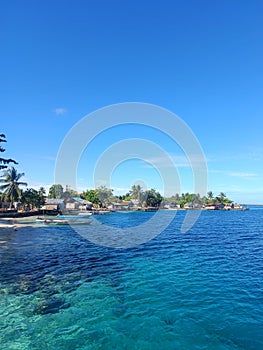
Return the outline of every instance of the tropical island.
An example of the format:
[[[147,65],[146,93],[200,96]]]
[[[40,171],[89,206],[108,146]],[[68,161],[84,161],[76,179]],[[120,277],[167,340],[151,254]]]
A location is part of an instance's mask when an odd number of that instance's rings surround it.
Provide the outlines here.
[[[124,195],[114,195],[114,190],[103,186],[93,189],[89,189],[80,193],[72,189],[68,186],[63,187],[61,184],[55,184],[50,187],[47,194],[44,187],[41,187],[37,190],[33,188],[29,188],[26,182],[19,181],[26,174],[17,172],[14,166],[9,166],[10,163],[19,164],[13,159],[0,158],[0,169],[2,173],[0,177],[0,216],[6,216],[7,214],[31,215],[38,215],[40,212],[48,214],[56,214],[62,211],[68,213],[83,211],[92,211],[96,213],[103,211],[128,211],[132,210],[143,211],[153,211],[161,209],[172,210],[242,210],[246,209],[241,204],[236,204],[222,192],[215,196],[210,190],[205,197],[199,194],[189,193],[176,194],[168,198],[163,197],[156,189],[145,190],[139,185],[133,185],[130,190]],[[5,134],[0,134],[0,142],[6,142]],[[1,146],[0,152],[6,151]]]

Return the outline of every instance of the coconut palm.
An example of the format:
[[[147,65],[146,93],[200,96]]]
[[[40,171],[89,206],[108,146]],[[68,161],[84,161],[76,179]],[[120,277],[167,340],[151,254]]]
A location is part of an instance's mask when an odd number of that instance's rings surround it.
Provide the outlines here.
[[[5,184],[1,185],[0,186],[0,190],[2,190],[4,195],[6,199],[10,201],[10,208],[14,207],[13,206],[14,201],[17,201],[21,195],[21,190],[18,186],[27,186],[27,183],[23,182],[19,182],[20,178],[25,175],[23,174],[25,173],[18,173],[16,169],[13,167],[8,168],[10,169],[5,170],[3,175],[1,177],[0,182]]]
[[[211,200],[213,199],[214,195],[212,191],[209,191],[207,194],[208,199]]]
[[[133,199],[137,199],[137,200],[141,201],[142,195],[142,191],[143,193],[142,187],[139,185],[133,185],[131,189],[131,194]]]
[[[226,198],[226,194],[224,192],[220,192],[219,196],[215,197],[218,199],[219,203],[224,203]]]

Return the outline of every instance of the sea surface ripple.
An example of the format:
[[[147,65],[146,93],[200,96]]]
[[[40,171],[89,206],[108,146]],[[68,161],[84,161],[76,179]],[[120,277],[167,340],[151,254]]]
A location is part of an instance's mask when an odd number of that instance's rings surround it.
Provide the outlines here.
[[[166,230],[149,242],[129,249],[114,249],[94,244],[84,238],[70,227],[62,226],[24,227],[16,231],[4,229],[0,231],[0,342],[2,350],[53,350],[127,349],[148,350],[173,349],[256,350],[263,349],[263,210],[225,212],[221,211],[203,212],[194,227],[184,235],[180,230],[185,214],[180,211]],[[95,235],[100,228],[110,226],[117,228],[133,227],[151,218],[155,213],[111,213],[92,219],[93,223],[81,229],[91,231]],[[167,214],[163,212],[159,219],[164,221]]]

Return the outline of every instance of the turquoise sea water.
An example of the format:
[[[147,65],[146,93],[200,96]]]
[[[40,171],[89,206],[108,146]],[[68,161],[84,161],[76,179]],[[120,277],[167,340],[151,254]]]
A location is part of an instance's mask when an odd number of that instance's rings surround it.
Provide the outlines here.
[[[148,243],[128,249],[114,249],[98,246],[86,240],[70,227],[63,226],[24,227],[17,231],[4,229],[0,231],[0,349],[41,350],[135,349],[139,350],[182,349],[213,349],[217,350],[236,349],[263,349],[263,210],[257,209],[243,212],[203,212],[194,227],[186,234],[179,233],[185,212],[178,212],[175,219],[164,232]],[[112,213],[96,218],[105,224],[120,227],[134,226],[149,219],[154,213]],[[96,233],[100,225],[94,221],[86,229]]]

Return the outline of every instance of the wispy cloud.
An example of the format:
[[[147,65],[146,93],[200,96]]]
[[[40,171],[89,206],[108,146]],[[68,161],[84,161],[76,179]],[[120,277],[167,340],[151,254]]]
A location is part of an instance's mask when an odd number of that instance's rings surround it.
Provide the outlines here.
[[[185,157],[181,156],[175,156],[165,157],[159,156],[157,157],[153,157],[143,160],[151,164],[152,164],[159,168],[165,168],[184,167],[188,167],[190,166],[189,163]],[[144,164],[145,167],[150,167],[150,165]]]
[[[221,174],[227,176],[239,178],[246,179],[255,179],[259,177],[260,175],[260,174],[249,172],[239,172],[231,171],[221,170],[213,169],[209,169],[209,173],[214,174]]]
[[[169,156],[165,157],[152,157],[144,160],[147,161],[149,163],[154,165],[159,168],[175,168],[173,167],[179,168],[183,168],[190,167],[190,165],[186,157],[182,156],[175,156],[171,155],[169,158]]]
[[[58,109],[57,107],[54,111],[56,115],[63,115],[68,111],[64,108],[60,107]]]
[[[158,157],[151,157],[144,160],[154,165],[159,168],[191,168],[192,165],[196,166],[197,165],[202,165],[204,161],[204,160],[201,156],[193,155],[189,156],[189,160],[186,156],[182,155],[170,155],[170,158],[169,156],[165,157],[160,156]]]
[[[255,173],[239,172],[233,172],[229,174],[230,176],[235,177],[246,179],[251,179],[259,177],[257,176],[259,175]]]
[[[255,150],[248,151],[241,153],[230,153],[232,152],[221,154],[210,154],[207,159],[207,161],[215,163],[216,162],[236,161],[258,161],[263,159],[263,150],[259,149],[255,149]]]

